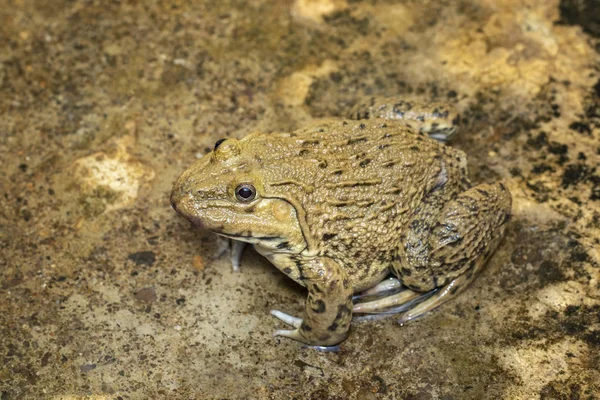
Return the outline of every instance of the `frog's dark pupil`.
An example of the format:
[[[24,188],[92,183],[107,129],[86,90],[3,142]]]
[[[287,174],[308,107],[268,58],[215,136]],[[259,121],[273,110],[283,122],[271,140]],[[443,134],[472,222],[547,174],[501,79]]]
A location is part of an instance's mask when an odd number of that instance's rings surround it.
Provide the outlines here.
[[[214,150],[216,150],[226,139],[222,138],[224,139],[221,139],[217,140],[214,146]]]
[[[239,196],[245,199],[246,199],[252,196],[252,191],[250,188],[246,187],[243,187],[238,190],[238,192]]]

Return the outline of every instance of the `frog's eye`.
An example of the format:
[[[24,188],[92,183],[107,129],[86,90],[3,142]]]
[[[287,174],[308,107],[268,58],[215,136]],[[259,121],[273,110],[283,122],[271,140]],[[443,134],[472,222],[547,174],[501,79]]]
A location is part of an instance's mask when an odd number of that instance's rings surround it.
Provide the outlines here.
[[[220,139],[215,142],[213,150],[217,150],[217,148],[227,139],[223,138],[221,139]]]
[[[256,197],[256,190],[254,186],[253,185],[244,183],[245,184],[241,184],[236,188],[235,192],[236,198],[240,201],[244,202],[248,202],[252,200]]]

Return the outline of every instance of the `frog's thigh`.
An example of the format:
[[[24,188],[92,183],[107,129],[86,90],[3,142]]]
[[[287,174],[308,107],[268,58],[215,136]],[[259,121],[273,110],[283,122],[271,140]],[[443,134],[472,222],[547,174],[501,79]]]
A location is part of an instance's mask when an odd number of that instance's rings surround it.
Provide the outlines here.
[[[374,118],[380,118],[394,120],[401,120],[405,121],[413,127],[427,134],[432,138],[439,141],[444,142],[448,140],[456,133],[459,128],[460,122],[460,116],[453,106],[442,102],[432,102],[428,103],[410,100],[399,97],[371,97],[363,100],[353,107],[348,113],[348,117],[355,120]]]
[[[459,194],[455,199],[445,204],[431,225],[424,220],[422,230],[418,223],[413,225],[405,244],[399,248],[400,268],[395,270],[401,278],[402,283],[412,289],[425,291],[444,286],[453,279],[470,270],[470,274],[475,274],[484,262],[487,255],[493,252],[504,232],[504,225],[510,215],[511,199],[509,192],[502,183],[479,185]],[[417,215],[416,220],[420,222]]]
[[[511,202],[510,194],[502,183],[479,185],[462,193],[445,205],[430,232],[428,240],[428,267],[424,270],[419,264],[415,269],[403,262],[412,259],[400,260],[402,266],[400,270],[401,280],[406,286],[420,290],[430,290],[437,287],[443,287],[437,293],[407,313],[403,320],[413,319],[452,298],[468,286],[497,246],[503,235],[506,223],[510,216]]]

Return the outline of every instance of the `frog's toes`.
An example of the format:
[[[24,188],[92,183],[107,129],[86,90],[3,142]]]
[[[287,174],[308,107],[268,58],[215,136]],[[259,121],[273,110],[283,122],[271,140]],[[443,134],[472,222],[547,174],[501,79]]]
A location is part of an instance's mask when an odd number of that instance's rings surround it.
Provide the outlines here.
[[[397,278],[392,277],[384,280],[379,283],[375,286],[369,289],[363,291],[353,296],[353,300],[358,300],[367,297],[376,296],[384,294],[388,294],[388,292],[397,291],[402,289],[402,285]]]
[[[296,328],[300,328],[302,324],[303,320],[300,318],[295,317],[280,311],[276,310],[271,310],[271,314],[283,322]],[[278,331],[275,333],[280,332],[288,332],[286,331]]]
[[[241,241],[235,240],[231,240],[231,258],[233,270],[234,272],[238,272],[240,268],[242,255],[247,243]]]
[[[304,340],[301,335],[299,329],[296,329],[292,330],[276,330],[273,334],[274,337],[281,336],[281,337],[285,337],[298,341],[303,342]]]
[[[327,346],[311,345],[306,345],[301,347],[304,349],[310,349],[315,350],[321,352],[339,352],[341,349],[340,345]]]
[[[300,328],[302,324],[303,320],[280,311],[276,310],[271,310],[271,314],[283,322],[296,328],[292,330],[276,330],[273,334],[274,337],[278,336],[290,338],[297,341],[305,342],[305,340],[302,336],[300,332]]]

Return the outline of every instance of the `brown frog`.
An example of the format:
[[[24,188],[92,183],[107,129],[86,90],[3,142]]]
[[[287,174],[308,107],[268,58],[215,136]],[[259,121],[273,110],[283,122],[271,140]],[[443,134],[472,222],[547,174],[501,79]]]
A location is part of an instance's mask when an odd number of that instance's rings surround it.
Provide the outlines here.
[[[467,161],[464,153],[441,143],[457,131],[459,116],[443,104],[421,105],[393,98],[373,98],[355,107],[347,120],[330,122],[289,133],[253,133],[242,139],[219,140],[212,151],[186,170],[174,185],[170,203],[178,213],[195,224],[227,238],[251,244],[285,274],[308,290],[305,315],[300,319],[276,310],[272,314],[295,329],[275,331],[275,335],[288,337],[308,344],[325,346],[338,344],[347,337],[353,313],[376,314],[399,309],[405,311],[400,321],[405,322],[420,316],[456,296],[473,280],[502,238],[511,210],[511,195],[502,183],[483,184],[471,187],[467,174]],[[355,303],[357,298],[370,300]],[[395,278],[385,279],[391,273]]]

